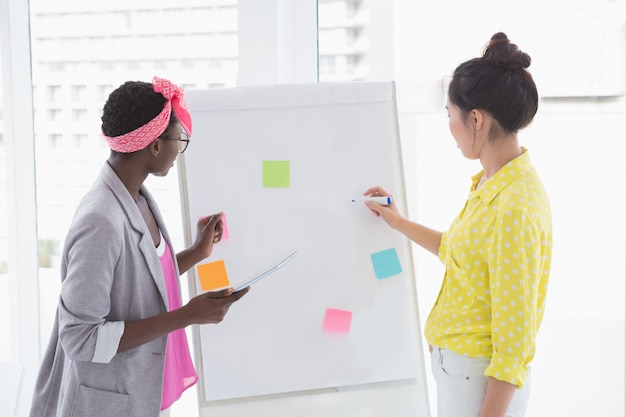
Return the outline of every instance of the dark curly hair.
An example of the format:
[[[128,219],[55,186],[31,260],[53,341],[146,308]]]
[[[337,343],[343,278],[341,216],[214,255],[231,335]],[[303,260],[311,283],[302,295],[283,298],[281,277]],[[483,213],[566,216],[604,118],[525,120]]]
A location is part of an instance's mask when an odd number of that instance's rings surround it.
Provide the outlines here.
[[[163,110],[166,100],[161,93],[154,92],[152,83],[136,81],[127,81],[110,94],[103,108],[102,121],[102,132],[107,136],[113,137],[122,135],[144,125],[154,118]],[[179,122],[172,110],[172,112],[168,126],[160,137],[165,137],[172,127]]]
[[[506,34],[499,32],[494,34],[486,48],[482,57],[472,59],[461,64],[456,68],[448,90],[448,98],[451,103],[459,107],[463,115],[467,115],[472,109],[481,109],[490,113],[504,133],[514,133],[530,124],[538,109],[538,94],[536,86],[530,73],[527,69],[531,62],[530,56],[511,43]]]

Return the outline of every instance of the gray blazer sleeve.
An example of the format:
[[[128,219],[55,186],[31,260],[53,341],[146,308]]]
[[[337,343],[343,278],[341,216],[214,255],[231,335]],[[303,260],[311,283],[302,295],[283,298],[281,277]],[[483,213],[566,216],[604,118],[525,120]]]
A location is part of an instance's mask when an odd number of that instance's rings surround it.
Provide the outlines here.
[[[62,286],[59,310],[59,338],[66,354],[71,360],[82,361],[89,361],[93,359],[97,341],[98,329],[106,323],[111,309],[111,292],[114,276],[114,268],[120,257],[123,243],[118,226],[111,219],[115,217],[96,212],[90,212],[84,216],[79,213],[65,244],[71,249],[67,252],[64,264],[67,268]]]

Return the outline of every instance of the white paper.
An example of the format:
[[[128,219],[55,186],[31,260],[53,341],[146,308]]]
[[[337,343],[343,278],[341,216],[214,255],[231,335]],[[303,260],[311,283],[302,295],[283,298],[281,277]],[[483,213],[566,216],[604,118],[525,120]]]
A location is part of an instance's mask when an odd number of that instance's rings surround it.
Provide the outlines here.
[[[234,292],[237,292],[259,281],[275,272],[287,263],[297,255],[297,251],[295,251],[289,255],[289,256],[262,272],[240,284],[235,288]]]

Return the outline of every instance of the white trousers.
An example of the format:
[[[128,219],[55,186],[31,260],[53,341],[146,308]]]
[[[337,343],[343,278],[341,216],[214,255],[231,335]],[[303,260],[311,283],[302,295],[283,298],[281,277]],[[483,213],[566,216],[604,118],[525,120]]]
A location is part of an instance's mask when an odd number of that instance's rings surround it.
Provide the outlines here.
[[[490,358],[482,359],[470,358],[445,349],[434,347],[431,353],[431,364],[437,388],[438,417],[479,417],[487,390],[488,377],[484,375],[486,369],[490,362]],[[530,393],[530,374],[522,389],[516,390],[515,394],[507,411],[506,417],[524,417]]]

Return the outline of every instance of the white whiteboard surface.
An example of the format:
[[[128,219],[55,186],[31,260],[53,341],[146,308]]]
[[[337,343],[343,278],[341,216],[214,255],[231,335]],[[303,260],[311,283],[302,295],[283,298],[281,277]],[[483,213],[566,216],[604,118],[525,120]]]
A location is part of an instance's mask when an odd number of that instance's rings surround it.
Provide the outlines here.
[[[212,256],[203,263],[223,260],[232,286],[257,273],[297,249],[298,255],[286,266],[255,286],[241,301],[233,305],[222,324],[199,326],[195,332],[196,362],[200,378],[201,411],[208,416],[261,415],[428,416],[428,404],[410,242],[370,213],[363,205],[350,202],[371,185],[380,185],[391,191],[400,207],[406,209],[393,82],[369,82],[243,87],[185,92],[195,127],[189,148],[180,161],[181,183],[188,241],[198,217],[222,211],[226,214],[229,238],[215,246]],[[263,161],[289,161],[289,186],[282,188],[263,187]],[[376,277],[371,254],[395,249],[402,271],[385,278]],[[324,315],[328,308],[352,312],[352,319],[348,333],[324,331]],[[202,292],[194,269],[190,274],[193,292]]]

